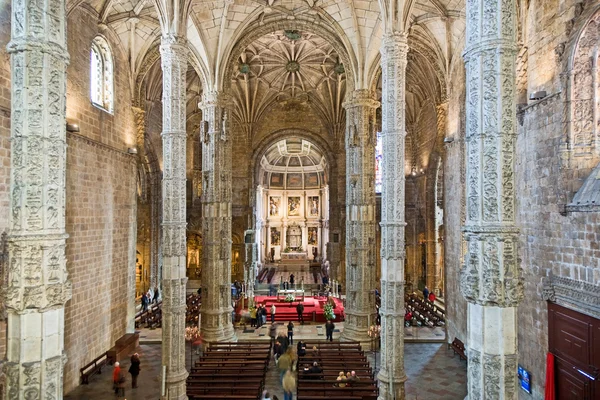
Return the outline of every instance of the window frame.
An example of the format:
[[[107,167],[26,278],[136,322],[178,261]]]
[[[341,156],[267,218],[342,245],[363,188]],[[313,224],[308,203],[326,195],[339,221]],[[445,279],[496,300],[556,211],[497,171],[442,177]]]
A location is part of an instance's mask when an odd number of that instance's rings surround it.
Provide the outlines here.
[[[96,36],[93,40],[90,47],[90,76],[89,80],[90,88],[89,93],[91,102],[93,106],[113,115],[115,98],[114,93],[114,64],[111,49],[106,39],[101,36]],[[94,88],[100,88],[100,95],[94,92]],[[94,85],[94,77],[99,81]],[[98,101],[100,96],[101,102]]]

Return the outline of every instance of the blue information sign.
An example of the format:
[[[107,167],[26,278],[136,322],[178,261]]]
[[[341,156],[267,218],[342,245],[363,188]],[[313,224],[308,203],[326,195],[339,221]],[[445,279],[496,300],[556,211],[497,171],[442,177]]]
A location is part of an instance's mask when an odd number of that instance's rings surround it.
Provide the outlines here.
[[[531,394],[531,380],[530,373],[522,367],[519,364],[518,369],[518,377],[520,384],[521,389]]]

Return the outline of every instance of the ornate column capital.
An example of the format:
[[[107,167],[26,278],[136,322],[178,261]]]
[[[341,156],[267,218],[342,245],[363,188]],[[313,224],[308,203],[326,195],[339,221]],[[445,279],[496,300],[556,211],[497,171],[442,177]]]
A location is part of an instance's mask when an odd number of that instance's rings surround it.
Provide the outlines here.
[[[375,94],[370,90],[364,89],[360,89],[352,92],[348,100],[341,105],[346,109],[357,107],[377,108],[382,104],[375,99]]]
[[[202,96],[202,101],[198,105],[204,112],[211,107],[217,107],[226,108],[231,107],[231,96],[221,91],[211,90],[213,91],[206,91]]]
[[[394,32],[396,33],[385,35],[384,34],[380,51],[382,56],[382,68],[389,62],[398,61],[402,61],[406,62],[407,56],[409,49],[407,33]]]

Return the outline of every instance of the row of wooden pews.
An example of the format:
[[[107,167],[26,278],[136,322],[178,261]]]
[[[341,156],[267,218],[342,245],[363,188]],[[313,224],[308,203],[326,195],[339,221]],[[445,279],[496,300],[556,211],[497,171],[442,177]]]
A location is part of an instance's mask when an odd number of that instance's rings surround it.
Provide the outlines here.
[[[413,319],[417,321],[420,325],[432,327],[439,326],[443,326],[445,323],[445,314],[444,310],[438,307],[433,303],[428,300],[420,298],[415,294],[405,295],[405,304],[406,310],[411,312],[413,315]]]
[[[135,321],[135,328],[141,328],[143,327],[152,329],[156,328],[160,328],[162,323],[162,302],[158,302],[150,305],[146,311],[141,311],[136,314]]]
[[[161,327],[162,323],[162,301],[155,304],[151,304],[147,310],[138,312],[135,318],[135,327],[139,329],[144,327],[152,329]],[[200,312],[201,297],[196,294],[191,294],[186,297],[186,324],[188,325],[197,326]]]
[[[300,356],[298,360],[298,377],[297,400],[376,400],[378,396],[378,390],[371,367],[358,342],[335,342],[307,341],[307,352],[305,356]],[[346,382],[346,387],[339,387],[337,379],[340,371],[346,372],[355,371],[359,381]],[[322,374],[317,375],[306,372],[316,361],[323,370]]]
[[[205,400],[222,399],[253,400],[260,399],[265,382],[265,378],[270,358],[270,342],[238,342],[236,343],[215,343],[210,345],[192,369],[187,380],[187,395],[190,400]]]

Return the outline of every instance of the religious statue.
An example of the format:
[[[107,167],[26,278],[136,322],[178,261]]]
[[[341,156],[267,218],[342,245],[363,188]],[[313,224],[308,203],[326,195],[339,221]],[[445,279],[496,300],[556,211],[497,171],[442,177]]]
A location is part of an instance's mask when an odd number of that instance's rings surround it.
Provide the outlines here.
[[[310,196],[309,199],[309,215],[312,216],[318,216],[319,214],[319,197],[317,196]]]

